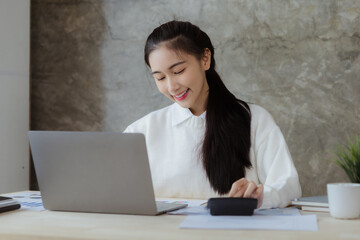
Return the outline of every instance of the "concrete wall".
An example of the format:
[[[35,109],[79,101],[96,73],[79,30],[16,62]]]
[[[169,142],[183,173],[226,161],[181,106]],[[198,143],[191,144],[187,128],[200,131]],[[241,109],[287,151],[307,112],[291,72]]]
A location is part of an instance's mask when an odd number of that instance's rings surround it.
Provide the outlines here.
[[[349,181],[342,170],[330,162],[334,148],[345,141],[347,133],[360,135],[360,57],[360,0],[338,1],[334,0],[320,1],[281,0],[269,1],[200,0],[174,1],[161,0],[103,1],[32,0],[32,43],[31,47],[32,79],[32,129],[111,131],[122,131],[127,125],[151,111],[169,105],[170,101],[159,93],[144,63],[143,50],[145,39],[152,30],[160,24],[172,19],[189,20],[207,32],[213,41],[218,70],[229,89],[239,98],[261,105],[270,111],[282,130],[288,144],[299,173],[304,195],[325,194],[327,182]]]
[[[0,193],[12,192],[29,189],[29,147],[27,137],[27,132],[29,128],[29,64],[30,60],[29,56],[30,52],[30,0],[17,1],[9,0],[1,0],[0,3]]]

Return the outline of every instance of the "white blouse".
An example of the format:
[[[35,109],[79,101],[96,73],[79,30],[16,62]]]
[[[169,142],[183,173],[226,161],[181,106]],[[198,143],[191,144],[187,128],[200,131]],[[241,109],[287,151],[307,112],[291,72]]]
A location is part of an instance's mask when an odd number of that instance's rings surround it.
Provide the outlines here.
[[[167,107],[153,112],[129,125],[124,132],[132,132],[141,133],[145,135],[154,189],[156,197],[169,197],[205,199],[218,196],[211,187],[201,161],[200,152],[205,130],[205,112],[200,116],[193,115],[190,110],[175,103]],[[256,183],[264,185],[264,196],[262,208],[281,207],[287,206],[291,200],[301,196],[301,189],[297,173],[283,135],[270,114],[260,106],[250,104],[251,116],[251,138],[250,159],[253,167],[246,170],[245,178]]]

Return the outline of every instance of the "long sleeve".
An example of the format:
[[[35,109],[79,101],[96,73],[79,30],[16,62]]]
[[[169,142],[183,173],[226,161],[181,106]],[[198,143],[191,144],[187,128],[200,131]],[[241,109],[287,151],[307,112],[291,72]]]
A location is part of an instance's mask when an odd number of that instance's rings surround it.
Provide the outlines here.
[[[283,135],[271,116],[266,110],[258,106],[252,107],[252,113],[255,119],[252,120],[253,135],[253,143],[254,153],[256,161],[258,178],[260,183],[264,184],[264,199],[261,208],[284,207],[288,205],[292,199],[297,198],[301,196],[301,190],[298,175]]]

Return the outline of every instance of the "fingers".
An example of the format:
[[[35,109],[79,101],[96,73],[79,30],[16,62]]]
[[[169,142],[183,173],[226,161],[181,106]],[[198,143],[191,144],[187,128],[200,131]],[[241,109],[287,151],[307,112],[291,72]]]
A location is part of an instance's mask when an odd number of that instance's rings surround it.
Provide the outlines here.
[[[264,194],[264,187],[261,183],[256,190],[253,195],[254,198],[258,199],[257,209],[258,208],[260,208],[262,206]]]
[[[243,196],[244,198],[248,198],[252,197],[253,193],[256,192],[257,188],[257,185],[253,182],[249,182],[249,183]]]
[[[263,195],[264,187],[261,183],[259,186],[258,184],[256,191],[254,192],[252,197],[254,198],[258,198],[262,196]]]
[[[258,203],[257,208],[261,207],[263,201],[264,193],[264,186],[261,184],[257,185],[252,181],[248,181],[247,179],[243,178],[233,183],[229,193],[229,197],[242,198],[254,198],[258,200]]]
[[[237,181],[233,183],[229,193],[229,197],[238,197],[238,195],[240,195],[242,196],[246,189],[244,189],[244,186],[248,184],[247,183],[248,181],[244,178],[242,178]]]
[[[257,190],[257,185],[252,181],[248,181],[247,179],[243,178],[233,183],[231,189],[229,193],[229,197],[238,197],[238,198],[242,197],[247,198],[252,197],[253,193]]]

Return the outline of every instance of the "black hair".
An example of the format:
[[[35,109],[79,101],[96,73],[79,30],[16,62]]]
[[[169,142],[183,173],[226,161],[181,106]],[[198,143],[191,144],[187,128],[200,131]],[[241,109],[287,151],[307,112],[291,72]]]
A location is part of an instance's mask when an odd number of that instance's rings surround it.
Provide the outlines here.
[[[211,62],[210,67],[206,72],[206,77],[209,87],[209,93],[206,105],[206,127],[204,139],[201,152],[203,165],[212,188],[219,194],[225,194],[229,192],[233,183],[241,178],[245,177],[246,168],[251,168],[252,166],[249,155],[251,143],[250,138],[251,116],[249,105],[245,102],[235,97],[226,87],[215,69],[214,48],[208,35],[195,25],[189,22],[178,21],[174,20],[166,23],[154,29],[147,39],[144,51],[144,56],[146,64],[150,67],[149,60],[150,53],[160,47],[161,43],[165,43],[167,48],[177,51],[181,51],[192,55],[200,60],[204,55],[205,50],[209,49],[211,53]]]

